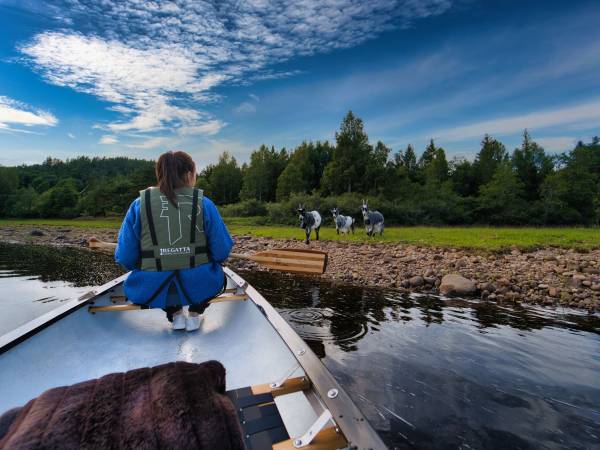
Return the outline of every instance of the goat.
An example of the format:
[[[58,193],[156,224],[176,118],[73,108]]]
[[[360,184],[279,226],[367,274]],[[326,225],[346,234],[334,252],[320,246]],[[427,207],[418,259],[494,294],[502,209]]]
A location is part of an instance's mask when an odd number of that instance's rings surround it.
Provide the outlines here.
[[[338,236],[341,232],[345,234],[349,233],[351,230],[354,235],[354,230],[355,218],[348,216],[344,216],[339,213],[339,208],[336,207],[331,211],[332,213]]]
[[[314,228],[316,236],[316,240],[319,240],[319,232],[322,220],[320,214],[316,211],[306,211],[304,206],[300,204],[297,211],[298,211],[300,220],[300,227],[305,230],[306,238],[305,243],[309,244],[311,232]]]
[[[364,221],[365,229],[368,236],[372,236],[378,231],[382,236],[384,229],[384,217],[380,212],[376,211],[370,211],[367,201],[363,200],[362,203],[362,208],[361,208]]]

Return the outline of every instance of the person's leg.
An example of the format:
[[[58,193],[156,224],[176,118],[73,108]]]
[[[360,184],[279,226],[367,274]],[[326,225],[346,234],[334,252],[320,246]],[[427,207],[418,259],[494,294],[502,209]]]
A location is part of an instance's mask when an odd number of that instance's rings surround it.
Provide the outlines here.
[[[186,322],[183,310],[181,304],[181,300],[178,293],[176,285],[172,282],[169,286],[167,294],[166,306],[163,310],[166,312],[167,318],[173,325],[173,329],[178,330],[186,329]]]
[[[173,315],[178,312],[182,311],[182,306],[169,306],[165,308],[162,310],[166,312],[167,319],[169,322],[173,322]]]

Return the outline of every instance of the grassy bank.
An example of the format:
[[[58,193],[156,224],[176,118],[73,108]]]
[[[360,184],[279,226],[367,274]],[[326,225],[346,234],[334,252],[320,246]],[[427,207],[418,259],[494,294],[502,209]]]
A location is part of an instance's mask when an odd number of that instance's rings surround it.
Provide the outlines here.
[[[551,246],[588,250],[600,247],[600,229],[596,228],[508,228],[486,227],[390,227],[386,229],[384,235],[368,238],[361,227],[357,227],[356,234],[338,236],[332,226],[326,226],[321,229],[321,239],[339,241],[401,243],[417,245],[476,249],[494,251],[516,247],[526,250]],[[271,225],[264,225],[264,218],[238,218],[226,217],[225,220],[231,233],[237,235],[248,235],[284,239],[303,239],[305,233],[299,227]],[[74,228],[120,228],[120,219],[83,219],[71,220],[33,219],[31,220],[0,220],[0,226],[34,225],[44,225]]]

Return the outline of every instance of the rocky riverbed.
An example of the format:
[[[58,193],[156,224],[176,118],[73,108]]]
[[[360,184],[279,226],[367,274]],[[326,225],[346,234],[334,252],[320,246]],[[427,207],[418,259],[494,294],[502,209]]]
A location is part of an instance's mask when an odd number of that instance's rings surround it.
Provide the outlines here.
[[[475,296],[499,302],[526,302],[554,306],[564,306],[582,308],[591,312],[600,310],[600,250],[596,249],[586,253],[565,249],[549,248],[528,252],[522,252],[516,248],[504,253],[486,253],[468,250],[417,246],[398,244],[367,244],[327,241],[311,242],[308,247],[301,240],[278,240],[245,236],[236,236],[236,253],[252,252],[274,248],[308,248],[329,253],[329,264],[324,277],[335,282],[391,287],[408,292],[420,292]],[[104,240],[116,241],[117,229],[87,229],[46,226],[23,226],[0,227],[0,241],[57,245],[87,246],[87,237],[93,234]],[[262,270],[261,266],[249,261],[231,261],[231,266],[235,268]]]

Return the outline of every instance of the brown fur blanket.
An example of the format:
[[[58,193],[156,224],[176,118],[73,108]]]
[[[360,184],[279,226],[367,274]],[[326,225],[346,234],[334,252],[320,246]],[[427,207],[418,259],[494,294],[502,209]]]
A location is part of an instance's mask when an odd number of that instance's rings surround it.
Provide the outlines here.
[[[225,394],[225,369],[218,361],[210,361],[202,364],[179,362],[107,375],[99,379],[86,381],[70,386],[50,389],[20,408],[10,410],[0,417],[0,449],[211,449],[245,449],[240,427],[234,407]]]

